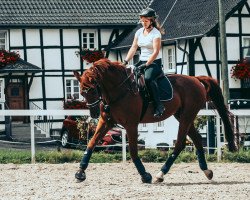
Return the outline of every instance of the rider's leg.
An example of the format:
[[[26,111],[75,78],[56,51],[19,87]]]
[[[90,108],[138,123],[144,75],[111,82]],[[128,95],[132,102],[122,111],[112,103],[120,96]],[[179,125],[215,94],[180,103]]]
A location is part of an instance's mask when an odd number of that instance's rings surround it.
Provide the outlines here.
[[[156,79],[162,72],[161,66],[157,65],[156,63],[152,63],[151,65],[146,68],[145,73],[145,81],[150,91],[150,95],[151,93],[154,100],[155,111],[154,116],[156,116],[157,117],[162,115],[165,109],[165,108],[161,102],[160,99],[159,94],[159,90],[158,85],[156,81]]]

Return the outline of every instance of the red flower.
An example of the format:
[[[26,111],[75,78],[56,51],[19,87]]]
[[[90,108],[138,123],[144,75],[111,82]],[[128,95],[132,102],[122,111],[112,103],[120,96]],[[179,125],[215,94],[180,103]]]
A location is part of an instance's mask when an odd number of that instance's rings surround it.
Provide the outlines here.
[[[70,99],[63,102],[64,103],[63,106],[64,109],[88,109],[86,105],[86,102],[84,101],[82,101],[74,99]]]
[[[239,59],[238,63],[234,66],[232,66],[231,71],[231,77],[235,79],[241,79],[250,78],[250,63],[248,63],[246,59],[244,59],[240,61]]]
[[[92,63],[103,58],[104,58],[104,53],[103,51],[94,49],[95,50],[84,49],[79,52],[76,53],[79,54],[81,56],[82,60],[86,60],[88,63]]]
[[[20,55],[18,53],[14,52],[10,52],[6,50],[0,50],[0,67],[3,67],[10,63],[14,63],[19,59]]]

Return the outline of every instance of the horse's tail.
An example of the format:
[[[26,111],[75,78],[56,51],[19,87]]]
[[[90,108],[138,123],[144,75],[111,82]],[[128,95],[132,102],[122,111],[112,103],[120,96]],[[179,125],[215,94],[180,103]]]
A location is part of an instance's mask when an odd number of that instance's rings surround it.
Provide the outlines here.
[[[232,113],[230,113],[226,105],[225,106],[223,95],[221,89],[216,80],[210,77],[206,76],[197,76],[196,78],[205,86],[207,93],[207,101],[212,100],[212,101],[220,116],[223,122],[224,126],[226,140],[228,141],[228,145],[229,151],[236,151],[237,149],[237,147],[235,143],[235,138],[233,130],[233,126],[230,119],[232,115]]]

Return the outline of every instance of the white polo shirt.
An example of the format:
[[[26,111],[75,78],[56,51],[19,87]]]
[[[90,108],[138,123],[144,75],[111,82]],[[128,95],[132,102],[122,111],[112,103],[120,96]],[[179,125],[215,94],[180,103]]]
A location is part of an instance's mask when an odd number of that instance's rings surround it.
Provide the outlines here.
[[[153,40],[157,38],[161,38],[161,34],[159,30],[158,29],[154,27],[149,33],[147,36],[143,35],[144,28],[142,27],[135,33],[135,37],[139,38],[138,39],[138,45],[141,49],[140,60],[143,61],[147,61],[152,54],[153,52]],[[159,53],[156,58],[157,59],[163,58],[162,57],[161,49]]]

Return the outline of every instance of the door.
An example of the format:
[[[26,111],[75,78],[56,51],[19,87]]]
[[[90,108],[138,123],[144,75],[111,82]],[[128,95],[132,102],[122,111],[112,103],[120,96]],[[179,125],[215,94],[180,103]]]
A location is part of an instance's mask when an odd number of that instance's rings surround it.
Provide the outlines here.
[[[9,109],[24,109],[24,87],[22,83],[18,83],[18,82],[16,83],[9,83],[7,89],[7,96]],[[20,116],[13,116],[12,119],[12,121],[23,121],[24,119],[24,117]]]

